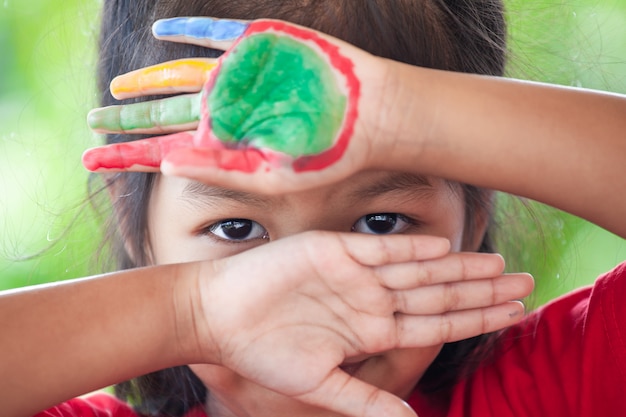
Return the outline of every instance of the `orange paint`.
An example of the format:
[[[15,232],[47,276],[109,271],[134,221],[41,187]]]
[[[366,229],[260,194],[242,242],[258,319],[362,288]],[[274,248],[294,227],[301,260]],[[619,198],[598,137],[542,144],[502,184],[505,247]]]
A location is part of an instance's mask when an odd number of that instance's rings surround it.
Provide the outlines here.
[[[137,70],[117,77],[111,82],[110,89],[113,96],[118,99],[130,98],[148,94],[155,94],[177,92],[193,92],[200,91],[211,71],[216,65],[215,60],[205,59],[180,59],[182,60],[171,61]]]

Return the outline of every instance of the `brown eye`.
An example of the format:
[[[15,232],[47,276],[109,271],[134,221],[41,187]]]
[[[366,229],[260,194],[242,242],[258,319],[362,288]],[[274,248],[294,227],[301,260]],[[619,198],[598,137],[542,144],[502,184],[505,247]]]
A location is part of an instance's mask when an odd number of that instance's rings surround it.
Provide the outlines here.
[[[352,231],[360,233],[379,234],[385,234],[400,233],[406,230],[410,224],[410,221],[406,217],[396,213],[374,213],[361,217],[352,228]]]
[[[214,224],[209,227],[209,232],[222,239],[227,240],[242,241],[262,238],[266,238],[267,234],[266,230],[259,223],[246,219],[227,219]]]

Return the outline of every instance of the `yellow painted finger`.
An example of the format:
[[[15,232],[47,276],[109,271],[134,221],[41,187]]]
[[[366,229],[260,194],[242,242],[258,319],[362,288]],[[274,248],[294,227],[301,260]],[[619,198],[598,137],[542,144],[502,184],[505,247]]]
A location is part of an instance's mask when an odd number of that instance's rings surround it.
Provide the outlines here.
[[[170,61],[144,68],[121,75],[112,80],[110,87],[111,93],[116,99],[123,99],[148,95],[165,94],[184,92],[197,92],[201,90],[211,71],[217,65],[215,59],[205,58],[193,58]]]

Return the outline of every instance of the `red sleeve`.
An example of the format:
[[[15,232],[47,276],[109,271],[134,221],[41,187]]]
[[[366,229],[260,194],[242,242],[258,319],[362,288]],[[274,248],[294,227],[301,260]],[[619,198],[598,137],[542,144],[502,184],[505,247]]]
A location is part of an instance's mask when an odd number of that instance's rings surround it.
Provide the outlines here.
[[[76,398],[56,406],[50,409],[37,414],[33,417],[142,417],[136,414],[130,406],[124,402],[110,395],[103,393],[98,393],[84,397]],[[196,407],[188,412],[184,417],[207,417],[202,407]]]
[[[35,417],[139,417],[130,406],[110,395],[101,393],[73,399],[42,412],[35,415]]]
[[[626,415],[626,262],[597,280],[594,286],[581,289],[555,300],[530,315],[525,321],[509,330],[504,334],[499,352],[494,360],[483,365],[470,377],[453,388],[450,404],[440,404],[416,392],[409,402],[421,417],[504,417],[565,416],[588,417]]]

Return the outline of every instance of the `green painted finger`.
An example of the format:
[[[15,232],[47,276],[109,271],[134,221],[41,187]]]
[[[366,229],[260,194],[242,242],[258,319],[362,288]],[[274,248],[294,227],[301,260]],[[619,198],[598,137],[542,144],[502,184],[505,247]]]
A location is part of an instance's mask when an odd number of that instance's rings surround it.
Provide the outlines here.
[[[202,97],[198,94],[188,94],[159,100],[130,104],[105,107],[92,110],[88,116],[88,124],[90,128],[99,133],[163,133],[194,129],[198,124],[201,115],[200,106]]]

